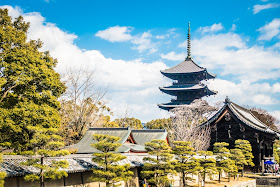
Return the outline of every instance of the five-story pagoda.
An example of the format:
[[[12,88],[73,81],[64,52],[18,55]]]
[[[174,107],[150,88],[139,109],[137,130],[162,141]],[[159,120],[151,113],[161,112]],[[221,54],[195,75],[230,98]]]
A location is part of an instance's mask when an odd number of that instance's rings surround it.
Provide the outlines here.
[[[216,92],[209,90],[207,86],[200,81],[210,79],[214,79],[216,76],[207,72],[206,68],[201,67],[195,63],[191,57],[190,26],[189,22],[188,33],[188,43],[187,50],[188,54],[186,59],[179,64],[169,69],[163,70],[160,72],[165,76],[173,80],[174,80],[173,85],[166,87],[162,87],[158,88],[163,92],[176,97],[176,99],[172,99],[171,102],[163,104],[158,104],[159,108],[167,110],[170,110],[177,107],[189,104],[196,99],[199,99],[205,96],[208,96],[216,94]]]

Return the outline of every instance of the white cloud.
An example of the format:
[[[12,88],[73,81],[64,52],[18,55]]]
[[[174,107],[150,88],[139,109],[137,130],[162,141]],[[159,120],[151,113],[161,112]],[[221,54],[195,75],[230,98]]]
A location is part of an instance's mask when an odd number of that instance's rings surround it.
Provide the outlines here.
[[[144,122],[153,119],[163,117],[168,117],[168,113],[164,111],[160,111],[157,106],[157,103],[164,101],[157,87],[167,84],[167,80],[160,74],[160,70],[168,68],[165,64],[159,61],[148,63],[142,62],[141,60],[137,59],[129,61],[121,60],[116,60],[104,57],[98,50],[82,50],[73,43],[77,36],[63,31],[54,24],[45,22],[45,19],[38,13],[24,13],[19,9],[8,7],[13,13],[16,16],[22,14],[25,20],[30,22],[30,28],[28,32],[28,39],[36,39],[40,38],[44,43],[42,50],[49,50],[52,57],[59,59],[56,69],[58,72],[63,74],[67,68],[77,69],[77,68],[82,67],[86,68],[90,71],[95,71],[95,79],[97,83],[104,86],[108,86],[107,98],[109,101],[109,105],[113,111],[117,111],[119,105],[129,105],[133,112],[132,116],[140,119]],[[135,42],[139,45],[142,45],[142,50],[152,49],[144,46],[149,44],[149,42],[141,42],[141,39],[145,40],[150,37],[149,33],[146,33],[140,36],[139,42]]]
[[[117,26],[113,26],[115,27],[110,27],[104,30],[99,31],[94,35],[96,36],[109,41],[112,42],[120,42],[127,41],[132,39],[132,37],[129,33],[131,32],[132,28],[133,27],[122,26],[124,27]]]
[[[217,78],[214,81],[210,80],[208,84],[209,88],[213,90],[218,91],[217,95],[208,99],[212,103],[214,103],[218,101],[223,101],[226,97],[227,96],[234,102],[235,102],[240,105],[260,106],[260,105],[264,106],[265,105],[275,105],[279,104],[280,101],[275,98],[274,98],[269,95],[273,90],[275,85],[271,86],[267,83],[261,83],[263,84],[255,83],[251,83],[247,81],[243,81],[239,83],[235,83],[231,81],[227,80],[224,80]]]
[[[132,36],[130,33],[131,32],[133,28],[125,26],[123,27],[117,26],[113,26],[115,27],[110,27],[104,30],[99,31],[94,35],[96,36],[109,41],[112,42],[119,42],[130,41],[130,42],[135,45],[131,48],[136,50],[141,53],[147,50],[149,54],[154,53],[157,51],[156,43],[152,42],[151,38],[153,37],[151,33],[149,32],[145,32],[141,34]],[[159,39],[166,36],[156,36],[155,38]]]
[[[151,41],[152,36],[153,35],[148,32],[145,32],[143,33],[139,36],[134,36],[134,37],[132,41],[133,45],[134,44],[136,45],[132,48],[137,50],[141,53],[147,50],[150,52],[148,53],[153,53],[157,51],[156,44]]]
[[[276,111],[278,110],[274,111],[270,111],[269,113],[273,116],[278,119],[278,124],[277,125],[279,129],[280,125],[280,110]]]
[[[261,80],[275,79],[280,78],[280,55],[279,51],[271,49],[265,49],[264,47],[255,45],[250,47],[246,45],[246,40],[242,39],[241,36],[233,33],[226,33],[222,34],[215,34],[207,35],[199,39],[194,39],[192,42],[192,52],[194,59],[198,62],[202,62],[201,65],[209,69],[218,69],[221,76],[228,75],[235,75],[235,79],[240,80],[244,80],[251,81],[255,82]],[[178,45],[182,47],[187,47],[186,41]]]
[[[232,26],[230,30],[231,31],[236,31],[237,26],[235,25],[237,24],[232,24]]]
[[[280,31],[280,18],[276,18],[274,19],[269,23],[258,29],[258,32],[259,30],[261,34],[259,38],[257,39],[260,40],[270,40],[274,37],[278,35],[279,35]]]
[[[187,54],[182,53],[178,54],[173,51],[171,52],[170,52],[166,54],[161,54],[161,56],[160,54],[161,58],[175,61],[183,61],[185,59],[186,55]]]
[[[268,3],[270,4],[260,5],[258,4],[253,6],[253,14],[256,14],[263,10],[267,9],[276,8],[280,6],[280,4],[276,3]]]
[[[213,32],[211,33],[216,32],[222,30],[224,28],[222,24],[221,23],[215,24],[217,23],[213,24],[212,26],[200,27],[199,29],[202,33]]]

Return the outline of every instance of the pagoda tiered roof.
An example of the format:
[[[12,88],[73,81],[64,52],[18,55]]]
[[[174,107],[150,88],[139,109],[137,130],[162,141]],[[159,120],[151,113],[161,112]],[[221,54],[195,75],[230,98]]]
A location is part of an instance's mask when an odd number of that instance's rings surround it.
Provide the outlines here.
[[[206,68],[201,67],[195,63],[192,59],[193,58],[186,58],[184,61],[175,66],[165,70],[161,70],[161,73],[166,76],[169,77],[170,77],[170,73],[171,75],[178,74],[182,74],[199,73],[205,73],[207,79],[212,79],[216,77],[216,76],[208,72],[207,72]]]
[[[164,92],[167,91],[194,91],[203,90],[205,89],[211,92],[213,92],[214,95],[217,92],[209,90],[207,86],[208,85],[202,84],[176,84],[178,85],[174,85],[166,87],[159,87],[160,90]]]
[[[159,108],[163,109],[168,110],[184,105],[190,104],[193,100],[201,98],[205,96],[208,96],[216,94],[216,92],[211,90],[205,85],[201,83],[201,81],[210,79],[214,79],[216,76],[208,72],[206,68],[201,67],[194,62],[191,56],[190,31],[190,25],[189,23],[188,36],[188,54],[184,61],[175,66],[168,69],[163,70],[159,71],[165,76],[173,80],[177,80],[171,86],[158,88],[163,92],[170,95],[176,96],[178,98],[171,100],[171,103],[162,104],[158,104]]]

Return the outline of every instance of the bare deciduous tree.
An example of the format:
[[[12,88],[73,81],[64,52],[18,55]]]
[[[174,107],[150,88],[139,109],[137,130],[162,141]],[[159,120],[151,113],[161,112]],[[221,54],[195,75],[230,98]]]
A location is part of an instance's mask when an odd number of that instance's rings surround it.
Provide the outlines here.
[[[62,119],[62,123],[61,127],[62,133],[66,140],[67,144],[75,142],[81,138],[90,126],[102,126],[102,119],[104,119],[104,112],[110,112],[110,109],[106,106],[106,102],[102,101],[106,93],[106,89],[98,88],[96,86],[94,78],[94,71],[89,71],[81,68],[77,70],[68,70],[64,77],[66,84],[67,88],[66,92],[60,100],[61,104],[61,108],[60,113]]]
[[[171,137],[173,137],[175,141],[190,141],[195,149],[196,151],[205,150],[209,147],[210,141],[210,137],[211,131],[210,126],[206,126],[202,129],[199,125],[206,121],[210,114],[217,110],[216,108],[209,105],[206,101],[202,100],[196,100],[189,105],[183,107],[179,107],[172,110],[174,114],[171,118],[170,131]]]

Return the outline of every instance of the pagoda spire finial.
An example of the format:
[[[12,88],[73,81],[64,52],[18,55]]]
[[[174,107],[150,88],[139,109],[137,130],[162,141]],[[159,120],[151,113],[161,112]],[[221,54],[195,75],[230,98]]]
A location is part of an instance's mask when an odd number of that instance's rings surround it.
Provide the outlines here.
[[[191,32],[190,25],[190,21],[188,24],[188,43],[187,50],[188,56],[187,54],[187,59],[191,59],[191,35],[190,30]]]

